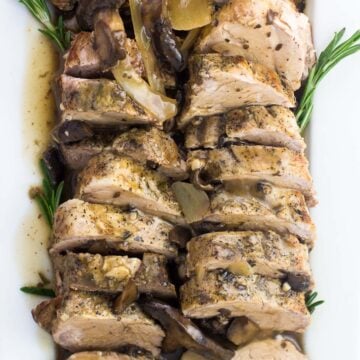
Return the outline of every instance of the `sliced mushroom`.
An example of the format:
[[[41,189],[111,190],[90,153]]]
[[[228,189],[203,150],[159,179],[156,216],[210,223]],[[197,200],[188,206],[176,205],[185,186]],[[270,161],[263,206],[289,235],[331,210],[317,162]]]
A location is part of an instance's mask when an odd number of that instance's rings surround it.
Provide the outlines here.
[[[37,305],[32,311],[32,315],[34,320],[40,327],[49,332],[51,331],[53,322],[56,317],[56,312],[62,301],[62,296],[57,297],[49,300],[46,300]]]
[[[95,25],[94,35],[95,43],[94,42],[95,49],[102,63],[103,71],[108,69],[116,65],[119,60],[125,59],[126,55],[126,52],[123,44],[121,44],[112,32],[108,24],[102,20],[98,20]],[[123,43],[125,42],[125,35],[124,39]]]
[[[216,360],[222,359],[225,360],[230,360],[233,356],[234,352],[232,350],[226,349],[204,335],[198,327],[189,319],[184,317],[179,311],[164,303],[156,301],[149,301],[143,304],[144,311],[154,318],[158,320],[166,330],[167,334],[163,344],[163,350],[171,352],[172,351],[179,347],[184,347],[204,356],[209,359]]]
[[[64,165],[61,160],[61,156],[59,150],[57,146],[50,146],[44,153],[42,157],[42,164],[46,167],[42,171],[46,171],[51,181],[52,185],[56,186],[59,182],[63,180],[64,176],[65,168],[64,170]]]
[[[80,26],[83,30],[92,30],[93,28],[94,16],[101,10],[109,8],[110,9],[117,9],[121,7],[125,0],[79,0],[79,4],[76,11],[76,15],[78,22]]]
[[[86,123],[82,121],[72,120],[74,121],[68,121],[63,123],[59,125],[54,132],[54,137],[62,143],[66,144],[83,140],[92,137],[94,134],[93,128]]]
[[[170,231],[169,235],[169,239],[171,243],[173,243],[177,244],[179,248],[185,248],[188,241],[191,239],[192,235],[191,229],[188,227],[177,225]]]
[[[155,31],[157,42],[157,46],[168,63],[178,72],[182,71],[184,69],[185,63],[183,55],[180,50],[178,42],[176,37],[171,27],[169,20],[162,17],[156,21]]]
[[[196,187],[197,188],[204,191],[212,191],[216,190],[216,186],[214,184],[208,183],[202,178],[201,173],[201,169],[194,170],[196,171],[192,173],[191,178],[191,179],[193,183]]]

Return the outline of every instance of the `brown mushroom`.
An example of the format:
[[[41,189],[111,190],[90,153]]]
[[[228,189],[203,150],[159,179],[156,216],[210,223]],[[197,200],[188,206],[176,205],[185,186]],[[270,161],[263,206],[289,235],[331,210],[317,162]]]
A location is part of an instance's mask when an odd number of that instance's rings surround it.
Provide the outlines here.
[[[187,242],[191,239],[193,235],[191,229],[191,228],[179,225],[177,225],[171,230],[169,234],[169,241],[178,245],[178,247],[183,249],[187,247],[186,246]]]
[[[102,70],[105,71],[114,66],[115,66],[118,61],[125,59],[126,53],[124,48],[119,41],[114,35],[111,29],[107,23],[102,20],[98,20],[95,25],[94,36],[95,40],[94,47],[101,61]]]
[[[76,16],[79,24],[82,30],[92,30],[94,25],[94,17],[100,10],[107,9],[117,9],[121,7],[125,0],[79,0],[79,4],[76,11]]]
[[[180,347],[186,348],[202,355],[209,359],[216,360],[222,359],[225,360],[229,360],[233,357],[234,352],[221,346],[214,341],[204,335],[198,327],[189,319],[185,317],[176,309],[164,303],[156,301],[148,301],[143,304],[143,308],[146,313],[159,321],[166,330],[166,337],[163,343],[163,350],[166,352],[171,352]]]
[[[310,277],[306,274],[302,273],[288,273],[286,277],[286,281],[294,291],[303,292],[308,291],[311,285],[311,281]]]
[[[60,142],[66,144],[76,142],[92,137],[94,133],[93,129],[85,122],[76,120],[68,121],[62,123],[55,129],[54,134],[55,138]]]
[[[191,176],[191,180],[192,182],[195,186],[197,188],[204,191],[214,191],[216,190],[216,186],[210,183],[208,183],[202,178],[201,173],[201,169],[198,169],[194,171]]]
[[[51,332],[53,320],[56,318],[56,311],[62,301],[62,296],[57,297],[49,300],[46,300],[37,305],[32,311],[32,315],[35,322],[42,328],[48,332]]]

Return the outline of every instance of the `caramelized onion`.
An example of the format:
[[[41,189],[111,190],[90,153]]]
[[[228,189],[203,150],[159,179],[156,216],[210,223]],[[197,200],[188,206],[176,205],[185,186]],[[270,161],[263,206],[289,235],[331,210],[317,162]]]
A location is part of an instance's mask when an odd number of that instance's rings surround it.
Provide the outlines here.
[[[168,0],[167,8],[168,10],[168,14],[172,24],[172,27],[176,30],[191,30],[197,28],[202,27],[210,23],[212,19],[212,7],[208,0]]]
[[[116,80],[122,87],[130,97],[160,120],[163,121],[170,119],[176,115],[177,109],[176,101],[165,96],[160,93],[153,90],[144,79],[143,80],[132,66],[127,56],[124,60],[120,60],[116,66],[111,70]]]
[[[141,0],[129,0],[131,15],[135,36],[135,38],[143,60],[147,76],[151,89],[154,91],[164,94],[165,90],[161,75],[156,59],[155,55],[151,46],[151,37],[147,34],[142,20],[141,7]]]
[[[177,200],[178,201],[187,221],[191,223],[201,220],[206,213],[207,213],[210,206],[210,202],[208,196],[204,191],[196,189],[194,185],[189,183],[181,182],[175,182],[172,186],[175,195]]]

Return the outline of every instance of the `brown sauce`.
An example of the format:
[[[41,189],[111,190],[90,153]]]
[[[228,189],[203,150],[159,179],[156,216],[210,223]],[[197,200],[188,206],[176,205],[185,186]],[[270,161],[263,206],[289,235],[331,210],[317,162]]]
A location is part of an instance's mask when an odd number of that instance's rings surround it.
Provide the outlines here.
[[[58,55],[48,39],[34,29],[31,30],[29,38],[29,54],[27,60],[27,69],[24,84],[24,92],[23,97],[24,101],[23,126],[24,150],[25,156],[29,157],[34,164],[38,162],[40,155],[45,149],[49,141],[51,129],[54,127],[55,119],[55,103],[51,88],[54,76],[58,67]]]
[[[29,30],[27,58],[23,60],[27,63],[26,75],[24,79],[22,141],[23,139],[23,156],[30,162],[30,166],[34,173],[38,174],[38,184],[41,180],[38,170],[38,162],[50,139],[50,131],[54,125],[55,113],[55,104],[51,89],[53,77],[58,66],[58,56],[51,44],[35,27]],[[29,196],[28,200],[31,204],[28,212],[22,220],[16,238],[16,250],[19,261],[19,271],[23,285],[35,286],[41,282],[40,272],[50,280],[53,275],[47,249],[49,244],[50,231],[35,202]],[[36,334],[37,345],[50,354],[54,347],[51,337],[39,328]],[[38,297],[24,295],[29,311],[42,300]]]

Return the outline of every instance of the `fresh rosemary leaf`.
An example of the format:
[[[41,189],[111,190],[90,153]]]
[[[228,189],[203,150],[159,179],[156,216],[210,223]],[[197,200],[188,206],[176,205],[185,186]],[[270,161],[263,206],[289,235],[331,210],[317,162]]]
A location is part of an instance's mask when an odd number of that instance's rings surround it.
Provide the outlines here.
[[[54,291],[51,289],[39,287],[30,287],[26,286],[20,288],[21,291],[28,294],[36,295],[48,297],[54,297],[56,296]]]
[[[51,179],[45,164],[43,160],[40,160],[40,166],[43,176],[42,187],[41,192],[35,196],[35,198],[39,206],[42,213],[50,227],[52,227],[54,215],[56,210],[60,203],[62,193],[64,184],[62,180],[58,185],[52,183]]]
[[[343,59],[359,51],[360,49],[360,30],[356,31],[350,38],[341,43],[340,42],[345,33],[345,28],[335,34],[334,37],[322,53],[321,53],[317,62],[310,72],[298,107],[296,111],[296,118],[301,131],[302,133],[310,122],[313,109],[313,99],[315,91],[319,83],[326,75],[332,69]]]
[[[318,306],[324,303],[324,300],[321,300],[315,301],[316,297],[317,299],[318,293],[316,292],[311,292],[307,294],[305,299],[306,305],[310,314],[312,314]]]
[[[61,16],[59,17],[56,26],[52,23],[50,11],[47,4],[45,0],[19,0],[22,4],[26,6],[33,16],[43,25],[44,29],[39,29],[39,31],[48,37],[58,46],[61,51],[64,51],[70,46],[71,34],[70,32],[65,30],[63,19]]]

